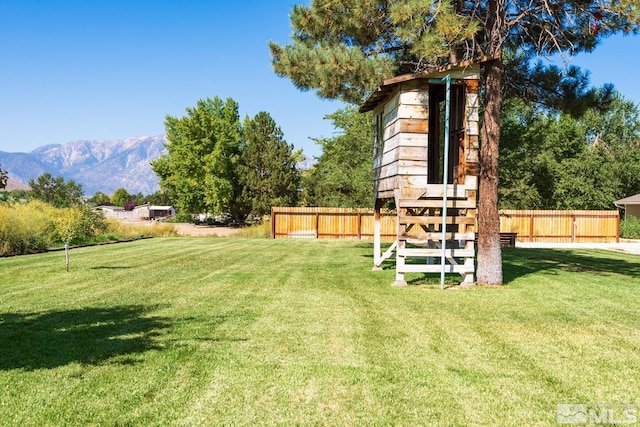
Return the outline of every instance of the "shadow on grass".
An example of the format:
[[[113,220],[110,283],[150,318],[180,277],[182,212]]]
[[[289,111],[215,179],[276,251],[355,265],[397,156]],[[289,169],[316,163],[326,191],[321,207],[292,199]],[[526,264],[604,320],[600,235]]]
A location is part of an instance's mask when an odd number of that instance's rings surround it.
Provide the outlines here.
[[[545,271],[551,274],[565,272],[607,274],[614,274],[632,277],[640,277],[640,262],[634,262],[623,259],[623,254],[612,252],[592,250],[555,249],[543,248],[539,249],[529,248],[502,248],[503,264],[503,283],[507,284],[520,277]],[[435,274],[424,274],[417,278],[406,281],[410,284],[432,284],[436,282]],[[381,264],[382,270],[390,270],[395,269],[395,254]],[[372,252],[362,256],[373,259],[373,243],[361,243],[355,246],[360,249],[370,249]],[[452,280],[451,277],[456,277],[456,274],[447,274],[447,283]],[[407,263],[421,262],[412,260]]]
[[[613,252],[609,253],[597,251],[580,251],[561,249],[540,249],[519,248],[515,249],[502,249],[503,263],[503,280],[506,284],[520,277],[544,271],[553,274],[564,272],[607,274],[614,274],[635,277],[640,277],[640,263],[622,259],[620,254]]]
[[[0,370],[20,369],[31,370],[43,368],[53,368],[73,363],[96,365],[117,356],[132,356],[159,347],[156,342],[157,337],[169,326],[167,319],[158,317],[145,317],[149,307],[135,305],[103,308],[86,308],[74,310],[52,311],[29,313],[0,313]]]

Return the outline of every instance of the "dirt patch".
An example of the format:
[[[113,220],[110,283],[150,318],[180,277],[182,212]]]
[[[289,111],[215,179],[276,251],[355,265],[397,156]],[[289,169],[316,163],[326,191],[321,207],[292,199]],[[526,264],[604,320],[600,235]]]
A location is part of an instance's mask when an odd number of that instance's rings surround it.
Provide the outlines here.
[[[222,237],[232,235],[238,232],[240,228],[216,226],[210,226],[198,225],[183,223],[179,223],[175,224],[172,224],[175,228],[180,236],[217,236]]]

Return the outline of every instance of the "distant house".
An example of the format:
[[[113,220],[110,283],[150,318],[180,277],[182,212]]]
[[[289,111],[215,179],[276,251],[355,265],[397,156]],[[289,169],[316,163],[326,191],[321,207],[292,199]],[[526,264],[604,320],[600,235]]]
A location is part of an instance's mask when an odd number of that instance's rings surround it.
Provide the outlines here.
[[[156,206],[152,205],[148,207],[149,219],[153,219],[168,218],[173,217],[176,213],[174,208],[171,206]]]
[[[111,218],[137,220],[155,220],[163,218],[169,218],[175,215],[175,209],[171,206],[155,206],[147,204],[136,206],[132,211],[127,211],[121,207],[109,205],[104,205],[98,206],[94,209],[102,212],[106,218]]]
[[[617,207],[625,209],[625,218],[630,215],[631,216],[640,217],[640,193],[632,196],[615,201],[614,203]]]

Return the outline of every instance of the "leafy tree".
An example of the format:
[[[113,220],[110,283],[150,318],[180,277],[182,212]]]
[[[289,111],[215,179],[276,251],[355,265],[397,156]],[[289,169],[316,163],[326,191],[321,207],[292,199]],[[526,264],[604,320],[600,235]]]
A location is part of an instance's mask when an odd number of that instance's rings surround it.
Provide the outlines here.
[[[348,207],[373,207],[373,141],[370,135],[372,127],[372,118],[370,114],[361,114],[354,108],[345,108],[327,116],[332,121],[335,128],[339,130],[338,134],[331,138],[323,138],[315,140],[322,148],[322,154],[318,159],[317,163],[304,178],[304,194],[305,204],[313,206]]]
[[[124,207],[126,203],[132,199],[132,197],[125,188],[117,188],[114,192],[110,199],[112,205],[122,207]]]
[[[611,209],[613,201],[640,191],[640,120],[637,108],[617,94],[606,111],[596,108],[587,111],[580,117],[537,109],[516,99],[509,100],[505,105],[502,123],[500,194],[500,204],[502,208],[523,209]]]
[[[90,203],[96,206],[100,205],[109,204],[111,201],[109,196],[103,192],[99,191],[98,191],[87,201]]]
[[[0,169],[0,190],[2,190],[6,188],[8,180],[8,175],[7,171],[1,168]]]
[[[248,214],[250,212],[256,215],[264,215],[270,212],[272,206],[294,206],[297,202],[300,183],[300,175],[296,168],[296,155],[293,151],[293,147],[284,140],[282,131],[268,113],[261,111],[253,119],[246,117],[243,128],[244,146],[239,160],[238,171],[239,180],[242,185],[242,193],[239,199],[246,208]]]
[[[152,194],[147,196],[146,200],[152,205],[170,206],[173,205],[173,200],[172,196],[169,191],[164,189],[161,189],[156,192]]]
[[[35,180],[30,179],[28,184],[31,188],[31,196],[35,199],[41,200],[56,207],[69,207],[83,203],[84,192],[81,184],[77,184],[72,179],[66,182],[62,176],[53,177],[50,173],[44,173]]]
[[[238,180],[236,174],[236,167],[240,153],[241,129],[238,111],[238,104],[230,98],[223,102],[220,98],[198,100],[196,107],[186,109],[187,115],[180,118],[169,116],[164,119],[168,142],[166,146],[168,153],[152,162],[152,168],[159,177],[161,188],[173,195],[178,210],[191,213],[210,212],[223,212],[228,210],[233,214],[238,214],[236,207],[236,200],[240,193]]]
[[[640,13],[636,0],[622,0],[614,2],[594,0],[553,1],[489,0],[483,2],[406,0],[391,2],[363,0],[313,0],[310,6],[294,6],[291,15],[293,28],[292,43],[284,46],[270,43],[273,65],[276,73],[290,78],[297,87],[304,90],[315,89],[320,97],[339,99],[358,104],[385,78],[408,72],[421,72],[438,65],[456,64],[461,60],[482,60],[483,114],[478,220],[478,258],[477,281],[486,284],[502,284],[502,261],[499,243],[498,186],[498,163],[500,132],[500,116],[505,80],[503,56],[522,57],[526,63],[537,54],[548,55],[591,51],[600,39],[616,32],[632,33],[639,31]]]

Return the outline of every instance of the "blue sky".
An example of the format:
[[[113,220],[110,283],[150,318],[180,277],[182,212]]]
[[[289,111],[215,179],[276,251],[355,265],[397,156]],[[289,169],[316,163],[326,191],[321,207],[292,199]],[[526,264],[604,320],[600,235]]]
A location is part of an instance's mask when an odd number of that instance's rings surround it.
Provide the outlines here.
[[[276,76],[271,69],[268,40],[286,43],[291,32],[288,15],[295,0],[246,1],[238,2],[209,0],[155,1],[129,0],[0,0],[0,151],[27,152],[46,144],[62,144],[79,139],[122,139],[135,136],[164,134],[164,115],[180,116],[199,99],[210,97],[232,98],[239,103],[241,117],[267,110],[282,129],[286,140],[312,157],[320,154],[319,147],[310,139],[333,135],[332,125],[323,117],[343,106],[339,103],[319,99],[313,92],[300,92],[288,80]],[[636,76],[640,67],[640,37],[617,37],[605,41],[593,54],[576,56],[571,62],[591,71],[592,84],[612,83],[628,98],[640,104],[640,93]]]

